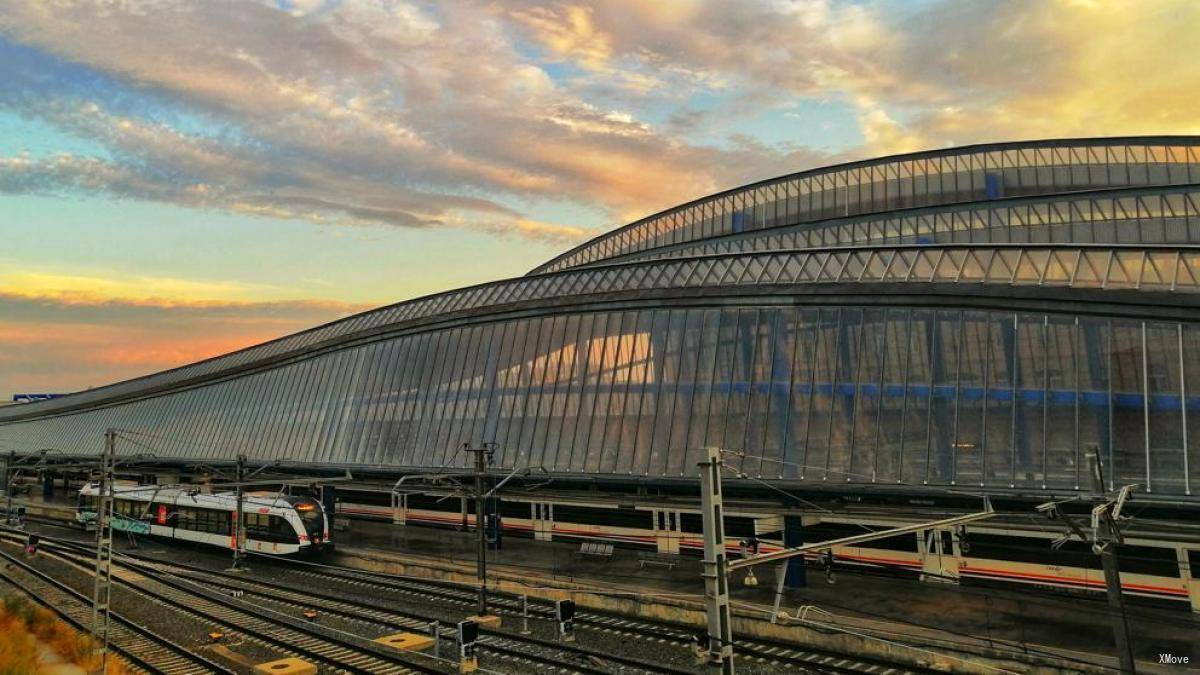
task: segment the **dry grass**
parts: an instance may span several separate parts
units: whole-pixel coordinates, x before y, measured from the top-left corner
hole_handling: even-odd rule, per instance
[[[0,675],[27,675],[37,671],[37,645],[39,641],[55,651],[65,660],[75,664],[89,672],[97,670],[99,666],[99,656],[93,653],[92,640],[86,635],[79,633],[49,610],[16,596],[0,599]],[[117,658],[110,656],[106,670],[106,675],[122,675],[127,672],[122,662]]]

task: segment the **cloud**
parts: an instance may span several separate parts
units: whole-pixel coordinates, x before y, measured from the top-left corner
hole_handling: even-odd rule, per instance
[[[1069,1],[1047,2],[1029,1],[991,4],[978,12],[965,11],[966,6],[948,2],[937,6],[939,23],[918,25],[892,55],[897,81],[919,81],[922,97],[905,96],[902,92],[886,92],[896,107],[911,113],[907,128],[925,144],[940,145],[986,139],[1189,133],[1200,133],[1200,111],[1192,104],[1193,94],[1200,86],[1200,66],[1195,59],[1180,56],[1190,51],[1200,25],[1200,4],[1183,1],[1139,2],[1124,0],[1100,3]]]
[[[1189,57],[1200,21],[1200,6],[1188,0],[1115,0],[1107,3],[1072,0],[1017,0],[999,3],[966,3],[950,0],[929,3],[808,1],[642,3],[635,0],[608,0],[582,13],[574,4],[528,2],[509,10],[515,24],[553,58],[572,61],[591,74],[579,79],[587,91],[602,91],[610,71],[633,72],[662,84],[645,95],[658,98],[675,93],[726,93],[724,110],[706,111],[710,118],[754,114],[744,103],[767,107],[800,97],[841,100],[853,107],[864,145],[846,149],[844,156],[865,156],[982,141],[1071,136],[1195,133],[1200,129],[1200,113],[1190,101],[1200,82],[1200,64]],[[676,128],[688,129],[695,111],[681,110],[673,117]]]
[[[167,277],[66,274],[49,271],[10,269],[0,271],[0,292],[11,298],[48,299],[75,305],[93,305],[111,302],[148,303],[155,306],[172,307],[218,305],[231,302],[250,302],[256,298],[280,294],[284,289],[229,280],[221,281],[204,281]]]
[[[21,391],[69,392],[152,373],[243,348],[367,309],[343,303],[307,301],[256,302],[176,301],[106,299],[97,295],[20,295],[0,290],[0,387],[0,398]]]
[[[474,229],[572,244],[595,233],[586,223],[548,223],[525,212],[540,203],[565,201],[596,209],[614,219],[631,218],[764,173],[792,155],[763,146],[752,164],[733,164],[734,152],[691,144],[638,120],[631,111],[594,104],[523,55],[513,30],[518,17],[471,0],[432,8],[405,2],[367,2],[277,6],[264,4],[171,2],[104,4],[65,1],[52,6],[30,0],[0,0],[0,37],[33,52],[0,68],[10,85],[0,97],[0,105],[103,144],[111,158],[69,156],[0,165],[2,190],[17,191],[91,191],[127,198],[318,222]],[[607,59],[603,34],[591,27],[590,10],[566,7],[557,51],[600,67]],[[560,24],[557,10],[531,7],[521,20],[540,24],[543,36]]]
[[[1004,138],[1197,131],[1200,120],[1189,98],[1200,83],[1200,68],[1186,55],[1200,19],[1200,6],[1180,0],[1098,3],[1028,0],[1000,3],[926,3],[753,0],[737,3],[612,0],[602,3],[466,0],[435,5],[413,2],[123,2],[0,0],[0,41],[11,46],[0,61],[0,106],[101,144],[107,155],[0,159],[0,189],[9,192],[98,192],[116,197],[336,224],[463,228],[571,244],[594,233],[594,223],[546,222],[538,208],[565,203],[615,224],[722,188],[843,158]],[[747,142],[734,134],[739,121],[801,100],[839,100],[851,107],[864,145],[827,154],[788,143]]]
[[[578,5],[562,5],[555,7],[532,7],[512,12],[512,17],[532,30],[538,41],[556,58],[574,61],[591,70],[608,70],[612,51],[610,34],[600,32],[595,25],[591,8]]]

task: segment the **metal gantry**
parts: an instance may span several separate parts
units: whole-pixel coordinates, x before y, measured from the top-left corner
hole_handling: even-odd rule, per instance
[[[706,460],[699,463],[702,501],[702,520],[704,547],[703,571],[708,634],[708,652],[710,662],[721,667],[722,673],[734,673],[729,589],[729,572],[769,562],[783,562],[809,552],[820,551],[922,531],[957,526],[990,518],[996,514],[987,496],[983,496],[984,511],[933,521],[920,523],[777,550],[773,552],[748,556],[732,562],[727,560],[724,537],[722,491],[722,452],[719,448],[709,447],[704,449]],[[777,586],[772,621],[778,620],[786,573],[780,568],[777,575]]]
[[[97,494],[96,529],[96,552],[94,572],[91,631],[94,644],[99,651],[101,660],[101,672],[106,672],[109,647],[109,635],[112,575],[113,538],[112,531],[113,505],[113,490],[115,478],[115,450],[117,431],[109,428],[105,434],[105,447],[100,459],[98,475],[99,483]]]
[[[1124,541],[1119,524],[1128,518],[1122,516],[1123,508],[1139,485],[1127,484],[1117,489],[1110,490],[1106,481],[1098,447],[1092,447],[1088,453],[1093,492],[1091,498],[1093,505],[1090,515],[1090,528],[1081,527],[1070,514],[1059,507],[1066,502],[1051,502],[1039,505],[1036,509],[1054,520],[1061,520],[1068,532],[1051,545],[1057,548],[1073,538],[1091,544],[1093,552],[1100,556],[1104,577],[1115,648],[1123,673],[1136,674],[1136,661],[1133,654],[1121,582],[1117,547]]]
[[[725,548],[721,450],[714,447],[707,447],[705,460],[699,464],[701,473],[702,519],[704,554],[702,575],[704,579],[708,642],[707,649],[709,663],[719,667],[721,672],[730,675],[734,673],[732,626],[730,603],[727,554]]]

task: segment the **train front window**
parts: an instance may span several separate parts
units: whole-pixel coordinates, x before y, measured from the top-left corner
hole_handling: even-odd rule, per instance
[[[323,534],[323,522],[322,513],[317,503],[312,500],[304,500],[295,505],[296,510],[300,516],[305,530],[310,536]]]

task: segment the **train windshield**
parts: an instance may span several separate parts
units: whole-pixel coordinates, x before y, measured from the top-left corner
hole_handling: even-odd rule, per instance
[[[307,499],[296,503],[295,507],[301,518],[304,524],[304,528],[310,536],[314,535],[318,536],[322,534],[324,529],[323,514],[319,505],[315,500]]]

